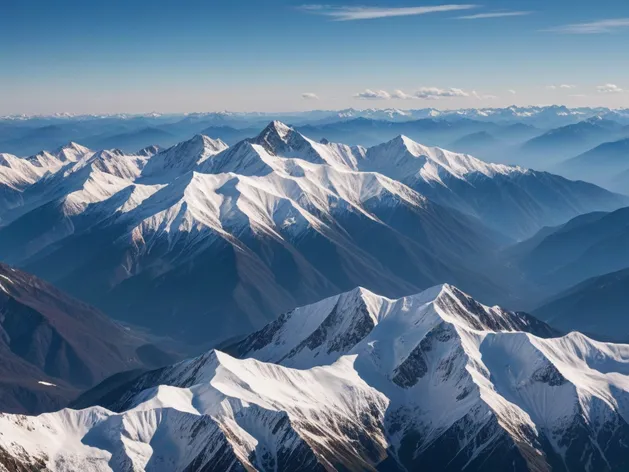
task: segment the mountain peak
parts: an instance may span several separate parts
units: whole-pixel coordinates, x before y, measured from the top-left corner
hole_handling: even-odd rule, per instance
[[[213,139],[205,135],[197,134],[188,140],[177,144],[169,148],[159,152],[151,157],[142,172],[143,177],[149,177],[172,178],[175,172],[179,175],[191,170],[211,157],[229,148],[229,146],[220,139]]]
[[[65,145],[58,148],[52,153],[53,155],[63,162],[69,161],[70,162],[75,162],[93,152],[88,148],[78,144],[74,142],[70,142]]]
[[[254,138],[255,143],[262,145],[266,148],[270,148],[269,150],[275,149],[279,145],[286,144],[290,135],[295,130],[281,122],[276,120],[269,123],[255,139]]]
[[[138,151],[136,154],[142,156],[147,157],[151,157],[156,154],[161,150],[159,146],[157,145],[150,145]]]
[[[544,337],[554,334],[553,330],[543,323],[521,313],[508,312],[498,307],[487,307],[452,285],[445,283],[427,289],[417,294],[397,299],[386,298],[361,287],[323,300],[314,304],[294,309],[239,343],[234,349],[242,356],[251,356],[266,361],[281,362],[285,365],[298,368],[306,368],[333,362],[340,356],[355,352],[369,351],[373,341],[387,351],[385,344],[401,344],[397,349],[398,362],[390,358],[386,363],[394,367],[399,364],[400,352],[408,350],[402,341],[425,335],[426,331],[445,324],[456,330],[490,333],[523,331]]]

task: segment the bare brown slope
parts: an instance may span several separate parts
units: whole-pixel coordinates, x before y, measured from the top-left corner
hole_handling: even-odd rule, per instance
[[[43,280],[0,263],[0,411],[38,413],[63,406],[82,391],[91,387],[105,378],[120,371],[160,364],[154,356],[145,356],[146,339],[121,326],[94,308],[65,294]]]

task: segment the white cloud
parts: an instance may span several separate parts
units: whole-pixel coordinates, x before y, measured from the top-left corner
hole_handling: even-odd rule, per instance
[[[461,16],[456,18],[457,19],[469,20],[480,19],[496,18],[507,17],[524,16],[529,15],[533,13],[532,11],[497,11],[495,12],[491,12],[481,13],[470,15]]]
[[[566,84],[562,84],[558,85],[549,85],[545,87],[550,90],[563,89],[565,90],[572,89],[576,88],[576,85]]]
[[[308,12],[323,15],[331,18],[335,21],[341,21],[364,20],[391,17],[421,15],[433,13],[466,10],[476,8],[478,5],[466,4],[460,4],[440,5],[417,7],[377,7],[355,6],[337,6],[329,5],[315,4],[313,5],[301,5],[300,10]]]
[[[391,99],[391,94],[383,90],[376,90],[366,89],[365,91],[354,95],[355,98],[367,100],[386,100]]]
[[[318,100],[319,98],[317,94],[309,92],[306,92],[301,94],[301,97],[306,100]]]
[[[599,93],[619,93],[623,92],[623,89],[614,84],[606,84],[598,86],[596,88]]]
[[[435,87],[423,87],[414,93],[415,97],[420,99],[431,100],[442,98],[461,97],[468,97],[470,94],[458,88],[454,88],[442,89]]]
[[[615,19],[600,20],[593,22],[563,25],[548,29],[545,31],[566,34],[592,34],[611,33],[621,28],[625,28],[629,27],[629,18],[619,18]]]
[[[392,98],[406,100],[416,98],[412,95],[410,95],[406,93],[401,90],[395,90],[391,95]]]
[[[479,99],[493,99],[498,97],[491,95],[480,95],[475,91],[467,92],[459,88],[423,87],[410,94],[398,89],[390,93],[384,90],[377,90],[367,89],[363,92],[354,95],[355,98],[369,100],[387,100],[392,99],[409,100],[413,99],[424,100],[436,100],[444,98],[468,97],[472,96]]]
[[[510,89],[508,90],[507,90],[510,94],[514,95],[518,92],[514,91],[516,90]]]

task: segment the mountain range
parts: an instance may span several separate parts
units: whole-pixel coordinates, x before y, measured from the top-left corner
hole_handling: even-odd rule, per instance
[[[585,180],[596,183],[605,187],[625,192],[629,189],[629,181],[624,174],[629,173],[629,137],[615,141],[605,142],[577,156],[560,163],[554,170],[569,177]]]
[[[138,376],[106,393],[91,406],[80,410],[68,409],[35,417],[0,415],[0,464],[9,470],[249,470],[427,470],[601,471],[622,470],[627,467],[629,371],[629,346],[597,342],[575,332],[561,337],[551,327],[525,314],[484,306],[451,285],[439,285],[416,295],[391,300],[360,288],[288,312],[224,352],[212,350],[202,356]]]
[[[554,296],[533,311],[536,316],[563,330],[576,330],[586,333],[590,333],[598,339],[626,342],[629,340],[629,326],[625,315],[629,309],[629,269],[623,269],[618,271],[590,278]]]
[[[196,343],[216,342],[258,328],[279,312],[360,285],[395,298],[447,280],[481,299],[513,304],[531,293],[518,274],[496,257],[499,247],[591,210],[612,210],[629,204],[629,199],[583,182],[573,182],[554,175],[511,166],[487,163],[467,155],[424,146],[402,136],[370,148],[315,141],[276,120],[254,137],[229,146],[221,140],[199,135],[165,150],[153,148],[129,155],[117,149],[94,152],[75,144],[24,159],[9,156],[6,162],[18,162],[26,168],[8,168],[25,181],[12,187],[14,193],[0,202],[0,259],[28,270],[121,320]]]
[[[328,140],[370,146],[403,134],[427,144],[445,147],[468,134],[484,131],[505,142],[487,150],[487,158],[500,162],[536,167],[542,161],[539,155],[528,156],[525,152],[523,157],[539,159],[525,163],[517,147],[528,140],[551,130],[597,117],[623,125],[629,125],[629,111],[604,108],[569,108],[561,106],[535,107],[513,107],[495,108],[440,110],[432,108],[415,110],[385,109],[348,109],[337,111],[327,110],[287,113],[243,113],[229,112],[193,113],[184,115],[151,113],[142,115],[88,115],[16,116],[0,117],[0,150],[21,156],[31,155],[42,149],[53,149],[75,140],[94,149],[119,148],[128,153],[152,144],[169,147],[196,134],[206,134],[233,144],[247,137],[270,121],[277,120],[292,124],[305,134],[316,139],[324,137]],[[479,150],[465,147],[464,152],[473,153]]]
[[[506,249],[505,253],[511,264],[519,267],[525,275],[535,280],[553,293],[567,289],[590,278],[603,275],[629,267],[629,208],[626,207],[612,212],[596,212],[582,215],[556,227],[545,228],[532,238]]]
[[[625,126],[615,121],[606,119],[600,116],[596,116],[586,120],[554,129],[531,139],[522,145],[519,152],[526,155],[527,164],[545,169],[554,168],[568,158],[584,153],[601,144],[627,137],[629,136],[629,126]]]

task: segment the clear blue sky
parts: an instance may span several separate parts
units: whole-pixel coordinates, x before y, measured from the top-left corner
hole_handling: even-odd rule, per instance
[[[0,22],[0,114],[72,112],[78,113],[214,111],[226,109],[238,111],[279,111],[357,107],[442,108],[560,103],[575,106],[629,106],[629,0],[484,0],[480,2],[409,1],[330,1],[318,4],[292,0],[247,0],[163,1],[21,0],[4,2]],[[417,7],[436,7],[436,11],[419,13]]]

